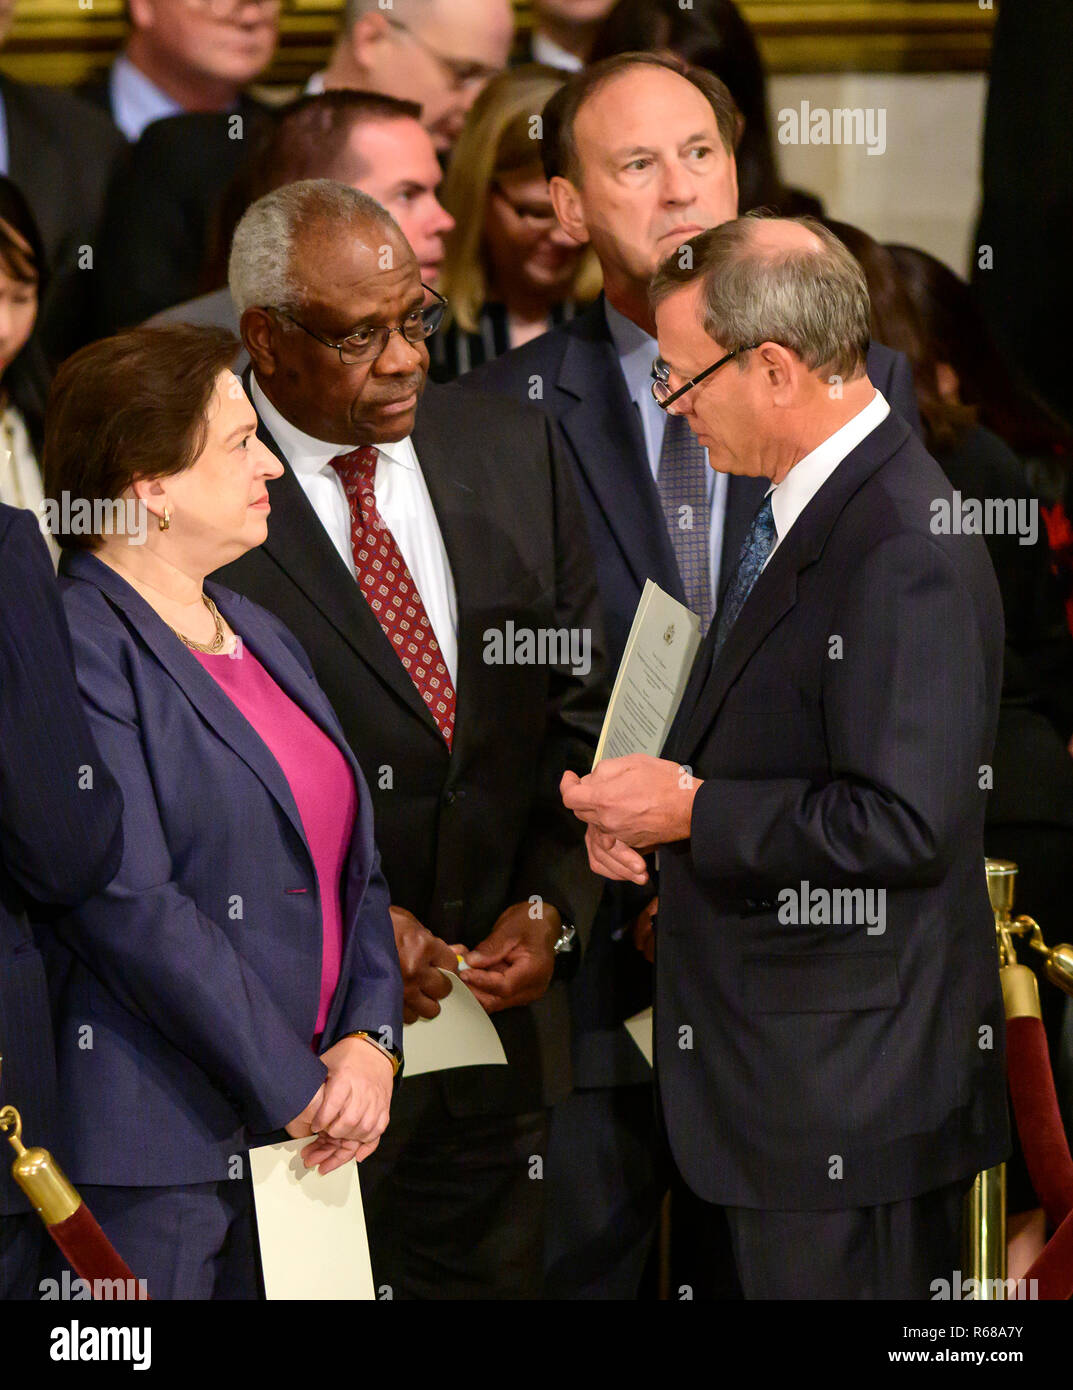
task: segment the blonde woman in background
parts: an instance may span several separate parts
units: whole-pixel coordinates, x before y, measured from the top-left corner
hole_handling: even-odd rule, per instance
[[[447,325],[430,343],[432,379],[446,382],[564,322],[600,292],[600,270],[589,248],[577,244],[558,226],[540,160],[540,112],[565,78],[554,68],[532,64],[509,70],[491,81],[472,107],[452,157],[440,200],[457,222],[448,244],[441,285],[449,304]]]

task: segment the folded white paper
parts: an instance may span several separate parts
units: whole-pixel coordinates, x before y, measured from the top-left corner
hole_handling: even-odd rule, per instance
[[[312,1139],[306,1138],[251,1149],[249,1158],[266,1295],[268,1300],[373,1300],[375,1295],[359,1182],[358,1165],[352,1161],[326,1175],[303,1165],[299,1154]]]
[[[651,1005],[649,1007],[625,1021],[624,1025],[633,1041],[639,1049],[650,1067],[653,1065],[653,1011]]]
[[[637,753],[659,756],[683,695],[701,639],[699,618],[648,579],[638,605],[610,699],[593,764],[594,768],[602,759]]]
[[[404,1078],[439,1070],[476,1065],[505,1064],[507,1060],[500,1039],[490,1018],[459,976],[441,970],[451,984],[451,993],[440,1000],[440,1012],[435,1019],[419,1019],[403,1029]]]

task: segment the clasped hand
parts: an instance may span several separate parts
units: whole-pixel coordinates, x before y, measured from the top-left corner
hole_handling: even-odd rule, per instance
[[[389,1120],[394,1074],[390,1058],[361,1037],[345,1037],[321,1054],[321,1059],[328,1068],[328,1076],[303,1111],[286,1126],[286,1132],[296,1139],[317,1135],[301,1152],[306,1168],[320,1165],[320,1173],[326,1174],[352,1160],[361,1161],[376,1149]]]
[[[690,837],[693,801],[701,782],[689,770],[669,760],[638,754],[602,761],[584,778],[569,770],[564,774],[559,787],[565,806],[587,825],[586,844],[592,871],[610,879],[645,884],[649,877],[642,853],[661,845]]]

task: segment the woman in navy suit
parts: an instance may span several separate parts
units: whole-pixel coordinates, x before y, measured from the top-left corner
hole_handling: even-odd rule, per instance
[[[63,596],[73,637],[78,681],[101,752],[124,792],[126,851],[112,885],[56,925],[57,1047],[69,1169],[113,1243],[156,1298],[257,1297],[258,1275],[246,1150],[258,1144],[316,1133],[302,1157],[325,1172],[373,1151],[387,1123],[401,1036],[402,985],[365,781],[301,647],[274,616],[203,577],[266,539],[269,505],[266,484],[282,467],[256,436],[256,415],[229,368],[238,344],[222,330],[171,326],[135,330],[82,348],[57,373],[46,416],[45,491],[59,509]]]
[[[56,1132],[56,1079],[48,993],[42,959],[31,934],[27,908],[40,912],[42,904],[69,906],[102,889],[118,868],[123,844],[121,797],[94,744],[76,687],[66,622],[48,552],[36,517],[29,511],[0,504],[0,1054],[0,1105],[14,1104],[24,1118],[26,1143],[55,1148],[60,1163],[67,1161]],[[42,1223],[10,1175],[10,1151],[4,1143],[0,1155],[0,1299],[38,1297],[38,1268],[44,1243]]]

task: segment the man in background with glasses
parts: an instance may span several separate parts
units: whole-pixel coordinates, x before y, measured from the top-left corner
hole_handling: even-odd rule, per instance
[[[105,110],[128,141],[136,141],[150,122],[186,112],[241,111],[243,89],[267,67],[276,48],[281,0],[127,0],[131,32],[123,52],[114,61],[107,76],[79,87],[79,94]]]
[[[420,103],[424,122],[441,157],[447,155],[460,132],[467,113],[484,85],[507,65],[513,34],[513,13],[510,0],[396,0],[386,9],[376,0],[347,0],[343,30],[327,67],[309,80],[308,93],[339,87],[359,88]]]
[[[561,979],[575,962],[601,890],[587,863],[580,829],[556,795],[562,770],[590,767],[607,698],[595,578],[579,508],[555,428],[536,408],[427,384],[428,338],[442,320],[443,299],[421,283],[417,260],[390,215],[370,197],[338,182],[311,180],[287,185],[256,201],[238,224],[232,245],[229,283],[252,367],[245,384],[260,418],[260,437],[286,465],[270,487],[272,514],[266,544],[218,573],[219,580],[275,612],[302,642],[370,783],[405,988],[406,1021],[435,1017],[449,988],[470,988],[497,1027],[509,1065],[467,1067],[404,1079],[393,1107],[393,1125],[361,1172],[375,1281],[395,1298],[532,1298],[541,1292],[543,1164],[548,1107],[569,1091],[569,1017]],[[571,645],[524,651],[514,643],[517,632],[560,634]]]

